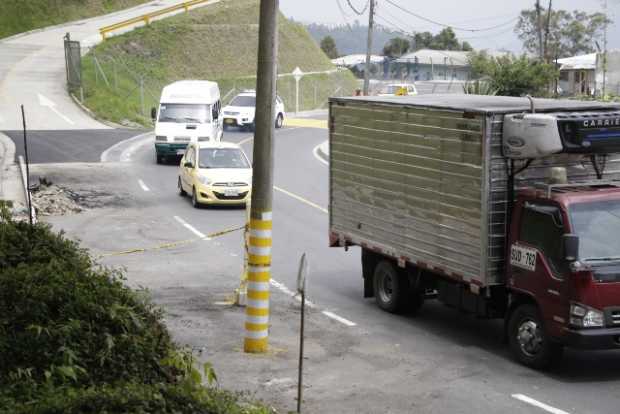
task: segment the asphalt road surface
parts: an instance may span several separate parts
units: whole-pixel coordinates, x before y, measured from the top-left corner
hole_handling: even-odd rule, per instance
[[[287,127],[276,133],[275,148],[273,277],[279,285],[272,289],[274,308],[281,308],[285,290],[294,290],[299,256],[306,251],[310,261],[309,297],[316,309],[330,313],[330,318],[320,314],[315,318],[309,348],[320,347],[309,363],[309,383],[314,384],[305,396],[313,412],[364,413],[475,413],[618,413],[620,409],[620,352],[567,352],[562,364],[550,372],[533,371],[514,362],[502,340],[502,321],[479,321],[434,302],[427,303],[419,316],[397,316],[380,311],[371,299],[363,299],[359,249],[348,250],[328,248],[328,166],[316,157],[314,149],[327,139],[327,130]],[[102,180],[108,192],[116,193],[118,203],[78,215],[49,219],[54,225],[81,239],[90,248],[97,252],[108,252],[184,239],[243,224],[243,209],[217,208],[193,209],[188,198],[179,197],[176,186],[177,165],[155,165],[151,140],[137,140],[128,144],[111,166],[120,179],[110,179],[98,173],[79,178],[91,186]],[[180,306],[190,306],[195,292],[204,292],[198,299],[223,291],[222,284],[234,285],[242,252],[240,234],[233,234],[174,252],[104,258],[104,264],[126,266],[131,284],[146,286],[165,303],[173,303],[170,312],[174,314]],[[175,330],[184,341],[193,342],[197,332],[212,324],[203,316],[196,322],[200,328]],[[252,140],[248,133],[227,132],[224,139],[241,143],[247,154],[251,156]],[[233,381],[223,382],[227,386],[252,389],[255,384],[238,372]],[[211,346],[239,347],[215,335]],[[219,358],[213,361],[216,368],[226,367],[236,357]],[[261,360],[249,359],[238,369],[250,371]],[[281,324],[290,323],[291,314],[273,322],[276,334]],[[259,397],[269,399],[273,390],[256,388]],[[261,367],[267,378],[274,378],[274,367]]]
[[[31,163],[54,163],[77,162],[99,162],[101,153],[119,142],[146,132],[144,131],[129,129],[93,129],[89,130],[74,130],[28,131],[27,136],[29,159]],[[2,131],[12,139],[16,147],[16,156],[24,155],[23,131]]]

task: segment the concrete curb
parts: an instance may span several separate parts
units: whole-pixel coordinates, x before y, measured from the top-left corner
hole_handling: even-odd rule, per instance
[[[329,141],[325,141],[324,143],[320,144],[317,148],[317,155],[322,158],[325,162],[329,163]]]
[[[28,201],[29,197],[32,201],[32,196],[28,187],[27,171],[24,158],[20,155],[18,158],[19,162],[18,161],[23,191],[23,196],[25,200],[26,208],[26,212],[28,209]],[[32,223],[36,223],[37,221],[36,211],[33,203],[30,213],[32,219]]]
[[[24,216],[27,217],[27,196],[25,190],[23,175],[20,171],[20,167],[15,163],[15,146],[12,140],[4,134],[0,132],[0,199],[8,203],[13,216],[17,219],[22,219]]]

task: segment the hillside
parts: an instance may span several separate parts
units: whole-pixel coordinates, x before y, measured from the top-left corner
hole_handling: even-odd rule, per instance
[[[34,29],[62,23],[100,15],[127,8],[143,3],[149,0],[0,0],[0,39],[9,36]]]
[[[219,3],[153,23],[149,26],[111,39],[99,45],[83,59],[85,104],[101,117],[118,122],[126,120],[147,124],[148,109],[156,104],[163,86],[178,79],[207,79],[217,81],[225,98],[231,99],[238,90],[255,87],[258,37],[259,0],[224,0]],[[289,74],[298,66],[305,72],[333,72],[303,77],[301,84],[301,109],[313,109],[325,104],[328,96],[336,93],[351,94],[356,86],[356,81],[348,71],[336,72],[334,67],[302,25],[290,21],[280,14],[279,23],[279,74]],[[282,76],[278,82],[278,92],[285,102],[288,112],[294,109],[295,84],[292,76]],[[140,79],[144,80],[144,104],[141,100]]]

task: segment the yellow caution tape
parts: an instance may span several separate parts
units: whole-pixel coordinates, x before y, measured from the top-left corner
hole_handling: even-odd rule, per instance
[[[160,244],[152,247],[146,248],[136,248],[118,252],[114,252],[103,254],[98,256],[98,258],[103,258],[108,257],[125,255],[137,253],[143,253],[149,251],[153,251],[172,248],[192,244],[201,241],[210,239],[238,231],[245,230],[247,226],[243,226],[237,227],[213,233],[207,235],[203,238],[198,238]]]

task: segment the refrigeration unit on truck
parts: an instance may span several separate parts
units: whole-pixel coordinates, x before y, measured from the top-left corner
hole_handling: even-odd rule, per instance
[[[561,357],[564,346],[586,349],[620,349],[620,147],[620,106],[602,103],[467,95],[431,96],[330,98],[329,132],[330,138],[330,246],[361,246],[364,297],[374,297],[379,307],[390,312],[419,308],[425,300],[433,298],[481,318],[504,318],[507,339],[516,358],[525,365],[542,369]]]
[[[151,116],[155,125],[155,148],[157,164],[169,157],[178,158],[183,155],[187,146],[191,142],[220,142],[223,132],[220,93],[218,84],[214,82],[201,80],[185,80],[175,82],[163,88],[158,109],[152,107]]]

